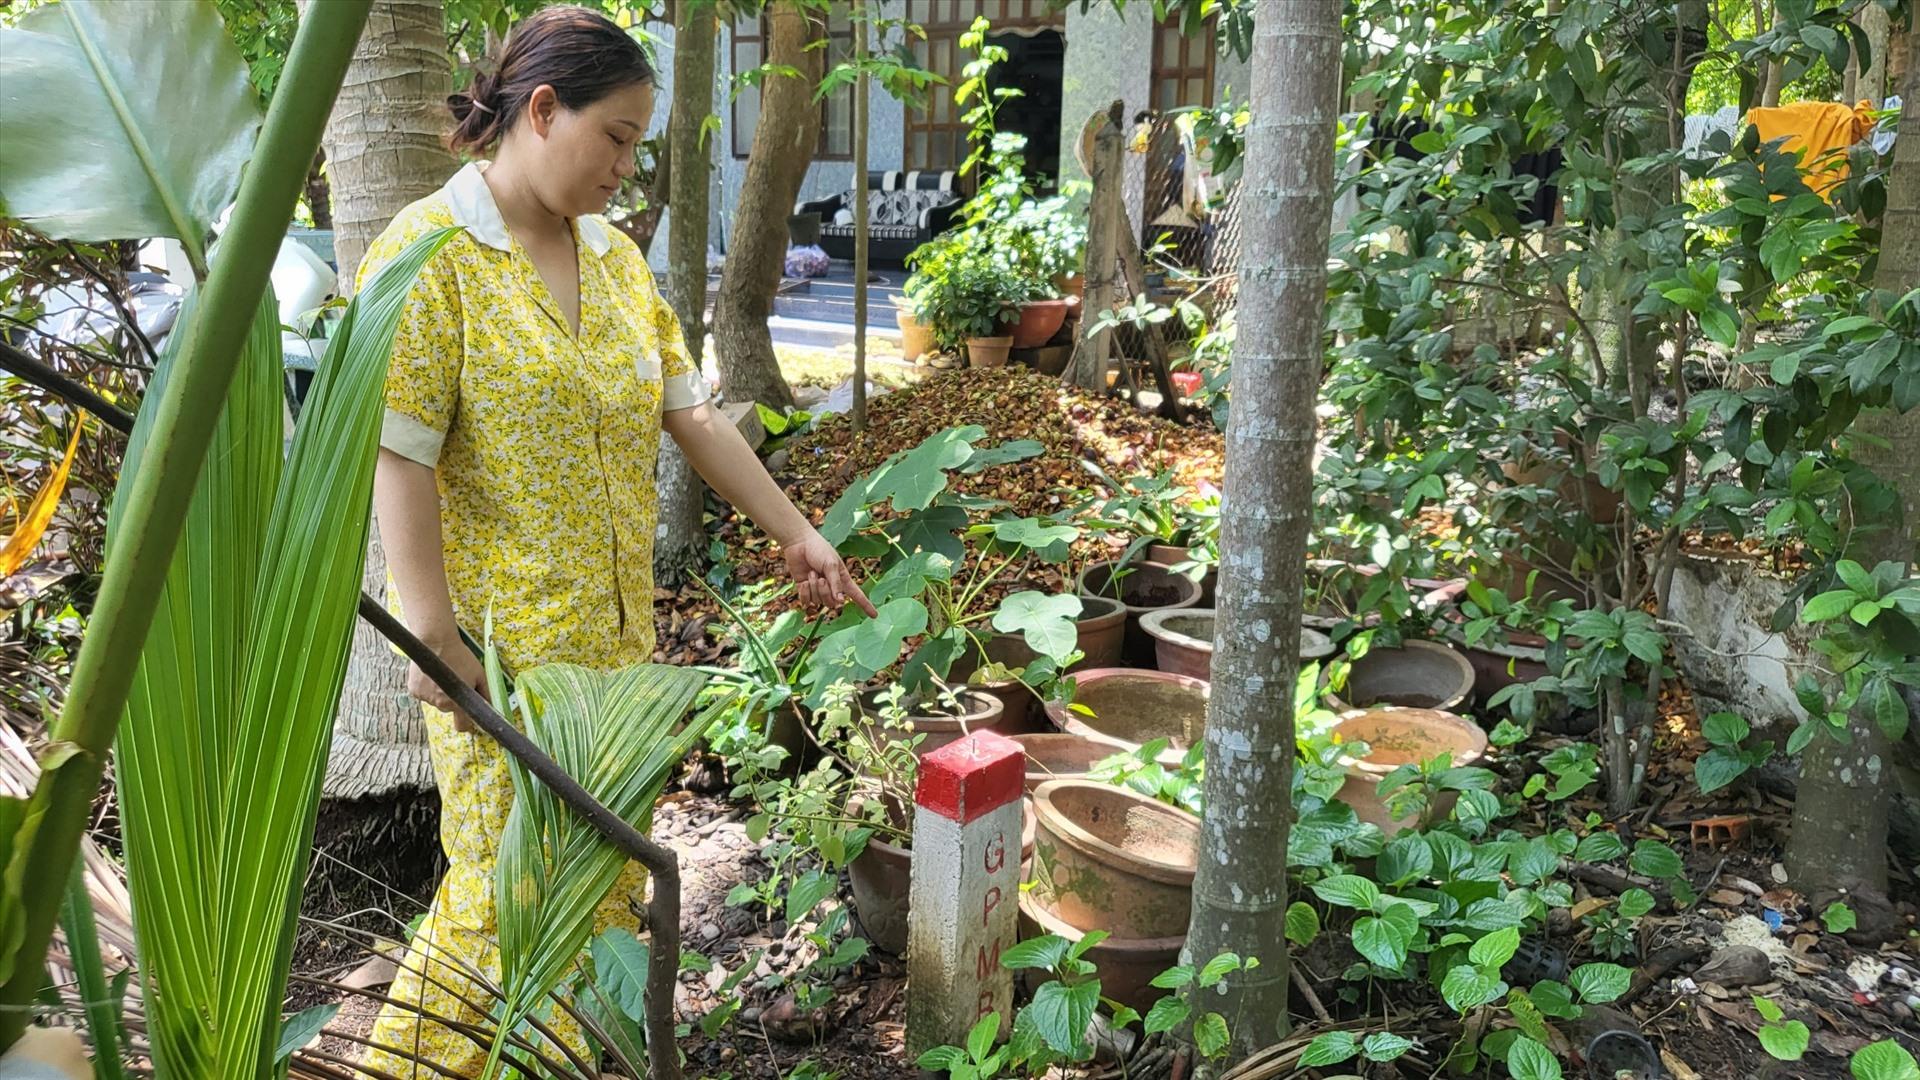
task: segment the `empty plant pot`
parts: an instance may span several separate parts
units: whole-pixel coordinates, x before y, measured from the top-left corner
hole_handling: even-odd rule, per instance
[[[1164,938],[1186,933],[1200,834],[1199,820],[1192,815],[1125,788],[1087,780],[1054,780],[1041,785],[1033,795],[1036,824],[1030,891],[1037,909],[1080,931],[1102,929],[1119,938]]]
[[[1011,329],[1012,348],[1030,349],[1045,345],[1059,330],[1065,320],[1072,301],[1065,298],[1033,301],[1021,305],[1019,317]]]
[[[1445,753],[1454,767],[1475,765],[1484,757],[1488,744],[1486,733],[1475,724],[1454,714],[1440,710],[1390,707],[1347,713],[1331,730],[1342,743],[1365,743],[1369,751],[1364,758],[1342,756],[1341,763],[1348,776],[1336,797],[1354,809],[1359,820],[1375,825],[1390,837],[1401,829],[1420,825],[1422,815],[1414,811],[1395,816],[1377,789],[1381,780],[1402,765],[1423,763]],[[1449,790],[1434,797],[1426,809],[1426,820],[1439,820],[1451,810],[1457,794]]]
[[[957,711],[942,708],[934,703],[917,704],[910,697],[901,703],[907,712],[906,720],[914,734],[924,736],[916,749],[919,754],[924,754],[956,741],[973,731],[994,730],[1004,734],[1017,733],[1002,730],[1008,723],[1003,703],[997,696],[969,687],[955,691],[960,707]],[[885,688],[875,688],[858,695],[862,713],[877,720],[880,714],[880,698]]]
[[[1467,699],[1475,687],[1475,671],[1466,658],[1442,644],[1410,639],[1397,648],[1373,647],[1365,656],[1352,662],[1345,686],[1339,693],[1329,693],[1326,700],[1334,711],[1381,706],[1399,706],[1421,709],[1452,709]]]
[[[1129,668],[1105,668],[1077,672],[1074,704],[1085,706],[1093,715],[1074,709],[1064,702],[1052,701],[1046,707],[1048,717],[1061,731],[1118,741],[1133,750],[1155,739],[1167,739],[1171,744],[1162,759],[1176,764],[1184,750],[1196,743],[1204,729],[1209,691],[1208,682],[1183,675]]]
[[[1002,368],[1006,366],[1013,340],[1012,336],[994,336],[996,337],[973,338],[967,339],[966,345],[969,365],[976,368]]]
[[[1041,784],[1056,779],[1085,779],[1098,762],[1129,749],[1126,744],[1102,736],[1062,732],[1016,735],[1012,740],[1019,744],[1026,756],[1025,790],[1031,795]]]
[[[1155,642],[1157,668],[1161,671],[1203,680],[1210,679],[1211,658],[1214,650],[1216,613],[1212,608],[1165,609],[1149,613],[1142,617],[1141,626]],[[1332,654],[1334,647],[1330,639],[1318,631],[1303,626],[1300,641],[1300,658],[1303,662],[1321,659]]]
[[[1173,936],[1135,940],[1111,935],[1083,952],[1082,958],[1096,965],[1099,974],[1101,995],[1146,1014],[1155,1002],[1171,992],[1152,985],[1152,980],[1179,963],[1179,954],[1186,937],[1184,932]],[[1023,941],[1049,933],[1077,943],[1085,932],[1070,925],[1043,909],[1028,893],[1020,896],[1020,936]],[[1030,994],[1051,978],[1042,969],[1025,969],[1017,974]]]
[[[898,956],[905,954],[908,938],[912,850],[874,837],[869,839],[861,854],[847,866],[855,910],[870,940],[883,951]],[[1022,799],[1022,859],[1031,855],[1035,841],[1036,820],[1031,799]]]
[[[916,360],[924,354],[934,352],[937,346],[932,328],[919,321],[910,309],[900,304],[895,304],[896,322],[902,334],[902,357],[909,361]]]
[[[1172,571],[1167,565],[1150,561],[1136,561],[1124,565],[1110,560],[1089,565],[1080,575],[1079,590],[1082,595],[1118,599],[1127,609],[1126,632],[1122,655],[1126,663],[1139,667],[1151,667],[1154,659],[1153,639],[1139,626],[1139,618],[1150,611],[1167,608],[1190,608],[1197,605],[1202,591],[1199,584]]]

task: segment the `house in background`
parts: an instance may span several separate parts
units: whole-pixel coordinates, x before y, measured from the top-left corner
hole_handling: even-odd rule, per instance
[[[906,18],[926,31],[910,42],[919,63],[947,81],[929,89],[926,109],[909,109],[877,86],[870,88],[868,165],[877,180],[895,172],[897,186],[910,187],[906,174],[917,173],[920,187],[950,183],[957,191],[965,182],[951,175],[967,157],[965,109],[952,99],[971,54],[958,43],[978,15],[991,21],[990,40],[1010,50],[1010,59],[994,71],[997,84],[1016,86],[1025,93],[1002,110],[1000,128],[1029,136],[1028,166],[1035,175],[1069,180],[1084,177],[1073,147],[1088,116],[1117,99],[1124,102],[1129,120],[1142,111],[1212,105],[1228,93],[1244,99],[1248,65],[1219,47],[1212,32],[1185,38],[1174,24],[1154,21],[1150,4],[1134,2],[1121,13],[1099,0],[1082,12],[1077,2],[1057,11],[1048,0],[876,0],[884,18]],[[717,55],[718,83],[714,111],[720,119],[710,234],[723,249],[744,180],[759,104],[759,89],[745,86],[733,97],[734,76],[764,63],[765,27],[763,18],[744,18],[723,29]],[[852,86],[823,98],[820,142],[797,202],[824,200],[853,187]],[[834,0],[828,24],[828,66],[851,54],[850,3]],[[1127,206],[1138,214],[1147,167],[1145,161],[1130,161]],[[659,55],[665,81],[672,78],[672,29],[651,27],[662,39]],[[664,260],[666,244],[654,245],[655,260]],[[664,104],[655,124],[665,125]]]

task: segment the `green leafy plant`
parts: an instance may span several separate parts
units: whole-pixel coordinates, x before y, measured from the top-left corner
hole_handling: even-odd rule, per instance
[[[1920,1067],[1912,1053],[1895,1041],[1888,1039],[1868,1045],[1855,1053],[1849,1063],[1850,1071],[1856,1080],[1920,1080]]]
[[[1851,908],[1842,902],[1836,901],[1829,904],[1821,915],[1822,924],[1829,933],[1841,934],[1853,930],[1857,925],[1857,916]]]
[[[1798,1061],[1803,1057],[1809,1045],[1810,1032],[1805,1022],[1786,1019],[1783,1011],[1770,999],[1755,995],[1751,1000],[1764,1021],[1758,1033],[1760,1043],[1770,1056],[1783,1061]]]
[[[1155,739],[1136,749],[1115,754],[1094,764],[1088,778],[1125,787],[1196,815],[1202,813],[1205,747],[1199,744],[1187,750],[1176,767],[1169,769],[1158,760],[1170,745],[1167,739]]]
[[[1695,781],[1703,793],[1710,793],[1728,786],[1747,772],[1764,764],[1773,754],[1775,744],[1765,739],[1749,747],[1744,745],[1751,731],[1744,718],[1729,712],[1717,712],[1702,720],[1702,734],[1712,747],[1695,762]]]

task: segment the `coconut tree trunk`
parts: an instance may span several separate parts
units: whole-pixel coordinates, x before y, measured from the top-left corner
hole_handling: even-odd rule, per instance
[[[1186,954],[1196,964],[1228,950],[1261,961],[1257,969],[1228,977],[1224,998],[1207,992],[1195,1005],[1231,1018],[1232,1057],[1239,1058],[1277,1041],[1287,1031],[1286,842],[1291,811],[1290,772],[1295,751],[1293,709],[1307,531],[1313,506],[1311,460],[1316,428],[1315,404],[1322,373],[1326,265],[1334,187],[1333,148],[1341,70],[1341,5],[1339,0],[1297,0],[1263,9],[1255,30],[1246,177],[1261,186],[1245,206],[1238,341],[1234,359],[1236,387],[1229,416],[1221,543],[1220,624],[1206,734],[1206,811]]]
[[[709,225],[711,145],[703,145],[702,125],[713,104],[717,23],[714,4],[696,2],[679,4],[675,16],[673,105],[668,125],[668,154],[674,163],[668,196],[673,212],[669,228],[668,299],[682,327],[688,351],[696,367],[702,363],[705,328],[706,261]],[[657,474],[660,497],[660,518],[654,554],[655,576],[663,585],[674,586],[701,565],[704,549],[704,484],[677,446],[669,439],[662,443]]]
[[[1797,887],[1808,893],[1869,888],[1883,893],[1887,886],[1886,860],[1891,759],[1890,748],[1868,708],[1858,708],[1850,718],[1848,745],[1820,736],[1804,750],[1788,850],[1788,866]],[[1890,408],[1862,412],[1855,430],[1885,442],[1859,439],[1853,457],[1897,489],[1900,513],[1884,527],[1861,531],[1856,559],[1869,568],[1884,560],[1910,565],[1914,562],[1916,532],[1920,530],[1920,408],[1901,414]],[[1899,297],[1920,285],[1920,140],[1904,122],[1890,175],[1875,288]],[[1920,37],[1908,35],[1903,101],[1915,101],[1920,85]]]
[[[798,70],[800,77],[771,75],[761,85],[761,108],[714,314],[714,339],[722,392],[731,402],[754,400],[774,408],[791,407],[793,396],[778,366],[767,324],[783,269],[789,219],[803,179],[811,163],[819,135],[820,113],[812,97],[820,76],[822,50],[807,48],[813,37],[813,27],[799,0],[783,0],[769,8],[769,63]]]
[[[441,141],[447,122],[443,104],[452,87],[442,0],[375,0],[327,127],[323,140],[342,293],[348,293],[365,250],[397,212],[440,187],[458,166]],[[323,792],[331,798],[352,798],[431,790],[434,781],[419,708],[406,691],[407,662],[363,621],[356,626]],[[363,588],[375,596],[385,596],[387,572],[377,530],[370,529]]]

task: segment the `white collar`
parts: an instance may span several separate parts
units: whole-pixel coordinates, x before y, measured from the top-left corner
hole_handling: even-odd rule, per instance
[[[479,241],[500,251],[511,251],[511,238],[491,191],[481,175],[488,162],[472,162],[457,172],[443,188],[456,223],[464,227]],[[605,224],[596,214],[577,218],[579,236],[594,256],[605,256],[612,243]]]

